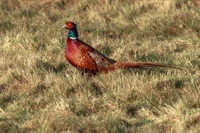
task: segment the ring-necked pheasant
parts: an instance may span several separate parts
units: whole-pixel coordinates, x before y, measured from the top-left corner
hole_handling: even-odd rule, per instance
[[[78,34],[76,26],[76,24],[72,22],[66,22],[66,24],[61,28],[65,28],[69,30],[69,32],[66,41],[66,45],[65,54],[66,58],[72,65],[81,70],[88,73],[93,74],[99,73],[101,72],[106,73],[112,70],[118,69],[121,68],[131,68],[150,67],[156,67],[154,66],[161,67],[167,67],[176,68],[178,67],[164,65],[155,63],[147,62],[130,62],[116,61],[105,56],[99,52],[89,45],[82,41],[78,39]]]

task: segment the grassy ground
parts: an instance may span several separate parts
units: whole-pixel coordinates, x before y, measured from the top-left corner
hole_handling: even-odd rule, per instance
[[[200,132],[200,29],[200,0],[124,0],[126,1],[118,0],[76,0],[72,1],[64,0],[45,0],[41,2],[38,0],[28,2],[24,0],[3,0],[0,4],[0,91],[0,132],[73,132],[92,133],[123,132],[156,133],[165,132],[169,133],[174,132],[186,132],[195,133]],[[98,75],[89,79],[78,71],[66,61],[64,53],[66,35],[68,31],[60,29],[68,21],[73,21],[78,24],[79,35],[80,39],[88,43],[106,55],[117,60],[142,61],[158,62],[165,64],[174,64],[182,67],[186,70],[165,69],[167,68],[124,70],[118,70],[106,75]]]

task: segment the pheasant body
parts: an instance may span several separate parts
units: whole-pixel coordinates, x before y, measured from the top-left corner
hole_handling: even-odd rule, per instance
[[[113,60],[108,58],[103,55],[87,44],[78,39],[74,39],[68,38],[66,40],[66,45],[65,54],[66,58],[71,64],[77,68],[90,73],[95,74],[105,67],[107,67],[107,66],[115,63],[116,61]]]
[[[126,62],[116,61],[105,56],[99,52],[89,45],[82,41],[78,39],[78,33],[76,28],[76,24],[72,22],[66,22],[66,23],[63,27],[63,28],[67,28],[69,31],[68,36],[66,40],[66,44],[65,53],[66,59],[74,66],[78,69],[91,74],[95,74],[101,72],[107,73],[109,71],[121,68],[138,68],[147,66],[148,68],[149,66],[152,67],[156,66],[163,67],[174,67],[172,66],[168,66],[160,64],[147,62]]]

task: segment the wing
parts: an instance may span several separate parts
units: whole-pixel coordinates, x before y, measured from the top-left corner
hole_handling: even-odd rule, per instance
[[[91,47],[88,47],[84,45],[81,45],[74,54],[73,57],[74,57],[73,61],[76,67],[84,70],[94,72],[94,71],[98,71],[99,68],[108,66],[109,65],[113,64],[117,61],[115,61],[105,56]]]
[[[97,64],[99,64],[99,66],[104,66],[112,64],[114,64],[116,61],[107,57],[95,49],[91,46],[84,42],[80,40],[78,40],[82,43],[82,47],[86,50],[84,51],[88,51],[90,55],[93,59],[97,61]]]
[[[109,65],[113,64],[113,60],[110,59],[106,57],[99,53],[95,51],[90,52],[92,51],[87,52],[89,53],[90,57],[94,60],[98,67],[105,67]]]

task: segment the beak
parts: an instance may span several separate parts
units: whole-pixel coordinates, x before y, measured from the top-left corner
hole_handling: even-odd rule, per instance
[[[63,28],[67,28],[66,24],[65,26],[64,24],[62,27],[63,30]]]

